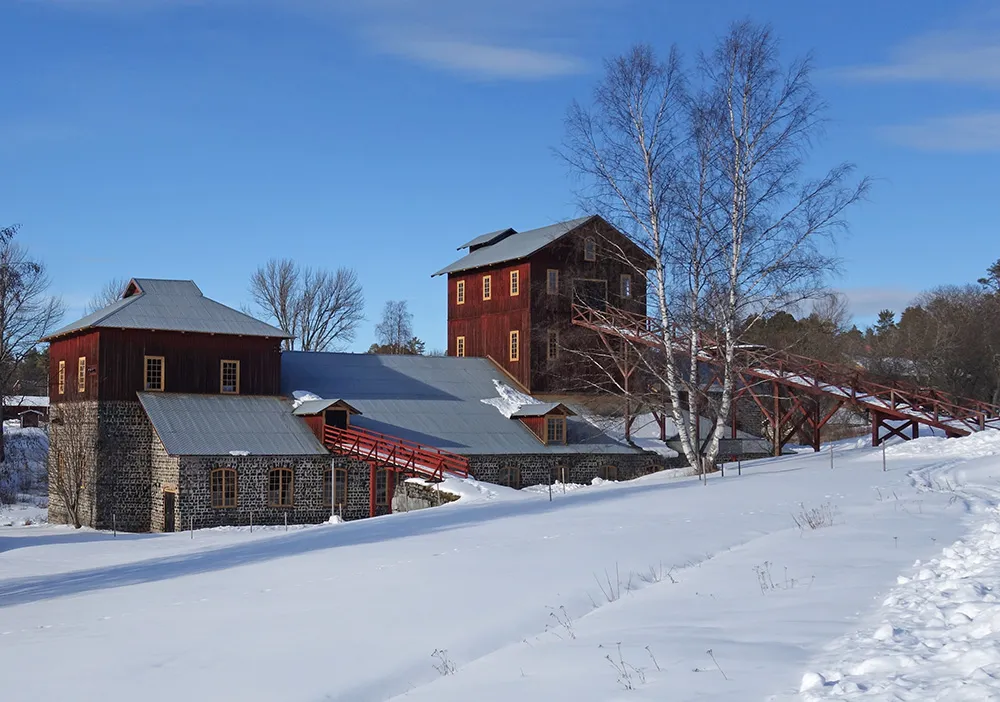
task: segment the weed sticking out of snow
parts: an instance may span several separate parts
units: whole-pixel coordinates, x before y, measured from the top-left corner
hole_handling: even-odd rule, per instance
[[[549,617],[555,622],[547,625],[546,631],[550,632],[560,638],[563,638],[556,629],[562,630],[570,639],[575,639],[576,635],[573,628],[573,623],[564,605],[557,609],[549,607],[550,612]]]
[[[764,596],[770,592],[781,590],[791,590],[804,584],[807,588],[812,586],[815,576],[806,581],[799,579],[789,577],[787,565],[784,569],[784,579],[777,582],[774,581],[771,571],[772,563],[766,560],[764,563],[753,567],[761,592]]]
[[[624,690],[631,691],[636,689],[637,685],[644,684],[646,681],[644,669],[636,666],[626,661],[622,649],[622,645],[619,641],[616,645],[616,655],[608,654],[604,657],[611,665],[617,673],[617,682],[621,685]],[[599,647],[604,648],[603,644]]]
[[[433,668],[442,676],[454,675],[457,671],[457,666],[450,660],[447,649],[435,649],[431,656],[436,662],[432,664]]]
[[[830,503],[826,503],[818,507],[812,508],[807,508],[800,502],[800,510],[798,514],[793,514],[792,517],[795,524],[800,530],[805,531],[806,529],[813,530],[831,526],[835,523],[836,509]]]

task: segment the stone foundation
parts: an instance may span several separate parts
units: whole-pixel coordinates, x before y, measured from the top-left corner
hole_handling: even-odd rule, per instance
[[[668,468],[686,466],[686,461],[680,457],[668,458],[649,452],[625,454],[522,454],[469,456],[471,473],[476,479],[497,484],[505,484],[501,476],[505,468],[516,468],[519,475],[519,484],[510,487],[518,487],[559,482],[588,484],[596,477],[629,480]]]

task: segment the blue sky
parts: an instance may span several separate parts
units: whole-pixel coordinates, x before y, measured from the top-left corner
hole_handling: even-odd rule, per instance
[[[834,284],[849,294],[856,317],[865,322],[881,307],[900,309],[915,293],[933,286],[974,281],[1000,253],[997,207],[1000,163],[1000,9],[986,0],[810,3],[797,1],[553,0],[4,0],[0,6],[5,58],[0,78],[0,224],[21,223],[23,240],[48,266],[72,318],[107,278],[135,276],[193,278],[210,297],[237,306],[246,301],[246,280],[256,265],[275,255],[319,266],[356,268],[366,292],[368,317],[353,348],[367,349],[383,303],[390,299],[408,299],[417,332],[432,349],[445,346],[445,283],[429,275],[458,256],[455,247],[478,233],[509,227],[528,229],[579,215],[566,168],[551,152],[563,137],[563,118],[570,100],[587,98],[606,58],[642,41],[666,51],[675,42],[687,56],[711,44],[733,19],[748,17],[775,25],[787,57],[815,51],[817,87],[829,103],[831,123],[813,158],[816,168],[847,160],[877,180],[869,201],[850,212],[851,233],[839,243],[845,272]]]

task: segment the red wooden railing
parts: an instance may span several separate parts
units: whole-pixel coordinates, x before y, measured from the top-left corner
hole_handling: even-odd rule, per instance
[[[469,476],[469,463],[466,457],[393,436],[357,428],[343,429],[327,426],[324,429],[324,444],[328,450],[343,455],[359,458],[373,467],[386,467],[398,473],[410,473],[435,480],[442,480],[447,474],[464,478]]]
[[[736,350],[736,370],[739,375],[780,384],[786,387],[833,397],[896,419],[912,420],[941,429],[950,434],[966,434],[991,428],[1000,430],[1000,407],[974,399],[965,398],[903,382],[876,380],[862,370],[748,344]],[[659,321],[648,317],[612,308],[601,310],[573,305],[573,324],[651,347],[664,348],[669,342],[675,353],[687,350],[688,341],[668,333]],[[720,347],[703,335],[698,359],[712,367],[722,363]]]

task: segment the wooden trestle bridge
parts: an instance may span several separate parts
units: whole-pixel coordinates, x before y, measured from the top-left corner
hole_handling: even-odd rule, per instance
[[[734,370],[734,401],[748,396],[760,410],[769,426],[775,456],[798,433],[808,434],[813,449],[819,451],[821,430],[843,406],[852,406],[866,411],[870,415],[872,444],[876,446],[891,435],[906,439],[918,437],[920,425],[937,428],[951,438],[989,429],[1000,429],[1000,406],[902,382],[877,380],[863,370],[762,347],[748,345],[737,348]],[[609,307],[603,310],[573,305],[573,324],[596,331],[605,340],[616,338],[666,352],[667,339],[672,339],[658,320]],[[704,387],[719,381],[722,363],[721,351],[717,346],[705,345],[699,350],[699,360],[715,374]],[[686,340],[672,340],[673,352],[686,347]],[[732,415],[732,437],[736,438],[736,411]]]

